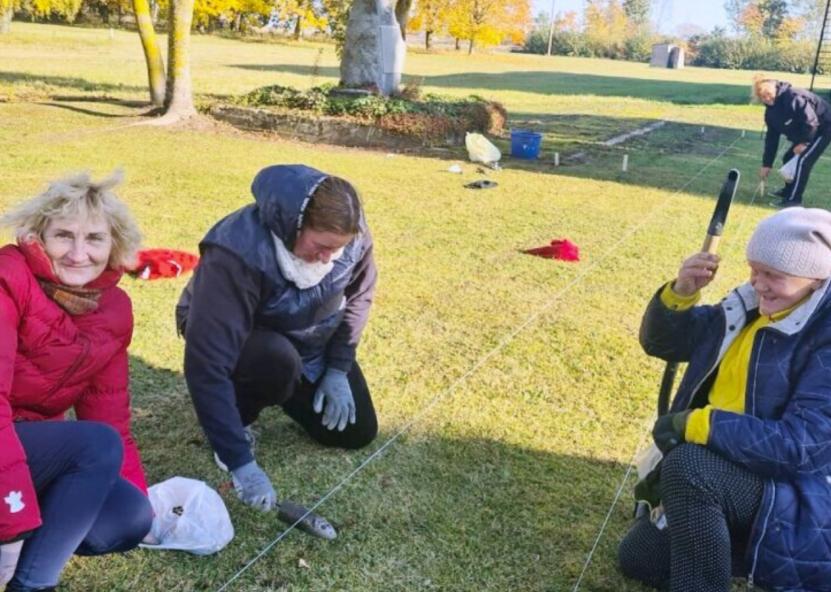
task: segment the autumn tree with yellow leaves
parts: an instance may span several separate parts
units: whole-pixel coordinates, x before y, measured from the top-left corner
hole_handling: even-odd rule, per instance
[[[414,12],[408,22],[407,29],[412,32],[416,32],[423,31],[425,35],[425,49],[429,51],[432,47],[432,39],[434,35],[443,33],[447,30],[449,17],[453,0],[417,0]]]
[[[48,17],[54,15],[61,17],[66,21],[70,23],[74,21],[82,5],[82,0],[0,0],[0,33],[4,33],[10,30],[11,23],[13,16],[15,10],[25,8],[32,16],[42,18]]]
[[[468,53],[472,53],[474,47],[496,45],[508,39],[517,44],[524,39],[531,22],[531,13],[530,0],[452,0],[447,19],[449,33],[457,39],[468,42]]]
[[[584,15],[586,41],[592,46],[601,47],[623,47],[628,36],[630,23],[621,0],[587,0]]]

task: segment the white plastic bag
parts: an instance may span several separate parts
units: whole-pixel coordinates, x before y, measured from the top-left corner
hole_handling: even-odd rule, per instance
[[[468,132],[465,136],[465,143],[469,158],[473,162],[478,162],[486,164],[497,163],[501,158],[501,154],[500,150],[481,134]]]
[[[643,480],[658,464],[661,460],[663,456],[661,452],[654,443],[647,448],[642,450],[636,455],[635,462],[639,480]]]
[[[796,175],[798,163],[800,156],[794,156],[782,166],[779,170],[779,174],[782,176],[786,183],[791,183],[794,179]]]
[[[149,487],[149,498],[155,514],[152,527],[148,538],[154,538],[159,544],[141,544],[141,548],[156,549],[183,550],[199,555],[206,555],[214,553],[225,547],[234,538],[234,531],[229,514],[219,494],[205,483],[201,481],[182,477],[175,477]]]

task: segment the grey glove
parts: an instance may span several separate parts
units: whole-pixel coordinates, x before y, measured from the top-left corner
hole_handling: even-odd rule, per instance
[[[255,460],[231,471],[233,483],[239,498],[246,504],[262,511],[271,511],[277,504],[277,494],[265,472],[257,464]]]
[[[313,407],[315,413],[320,413],[323,409],[324,398],[326,402],[322,423],[327,429],[332,430],[337,427],[338,431],[343,431],[348,423],[355,424],[356,420],[356,410],[353,396],[346,372],[332,368],[326,371],[314,396]]]

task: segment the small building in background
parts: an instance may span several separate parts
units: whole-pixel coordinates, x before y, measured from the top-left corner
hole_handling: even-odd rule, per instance
[[[685,59],[684,50],[682,47],[673,44],[665,43],[661,43],[652,45],[652,50],[650,64],[651,67],[673,68],[683,68]]]

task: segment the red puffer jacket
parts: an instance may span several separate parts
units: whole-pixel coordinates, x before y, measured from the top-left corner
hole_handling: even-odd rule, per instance
[[[111,425],[120,433],[124,444],[124,458],[121,475],[146,493],[146,482],[137,447],[131,435],[127,348],[131,339],[133,324],[131,303],[127,294],[115,286],[122,273],[108,270],[86,287],[102,290],[97,310],[73,317],[46,295],[38,282],[38,278],[57,283],[51,264],[40,243],[26,243],[18,246],[8,245],[0,249],[0,542],[10,540],[41,525],[39,509],[25,455],[12,422],[23,420],[61,420],[66,411],[74,407],[77,419],[99,421]]]

